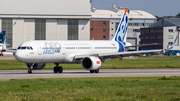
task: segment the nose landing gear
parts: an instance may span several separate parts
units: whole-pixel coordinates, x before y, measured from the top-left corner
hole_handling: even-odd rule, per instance
[[[35,64],[33,63],[31,63],[27,64],[31,67],[28,69],[28,73],[33,73],[33,70],[32,70]]]
[[[33,71],[34,70],[30,69],[29,68],[28,73],[33,73]]]
[[[59,68],[59,63],[55,63],[56,66],[54,68],[54,73],[62,73],[63,72],[63,68],[60,66]]]

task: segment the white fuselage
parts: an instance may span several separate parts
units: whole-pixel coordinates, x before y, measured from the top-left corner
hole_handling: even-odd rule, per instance
[[[57,41],[28,41],[23,43],[18,47],[21,49],[17,49],[15,53],[15,58],[19,61],[26,63],[78,63],[81,61],[75,60],[73,59],[75,55],[81,55],[92,54],[107,53],[118,52],[120,46],[119,46],[118,42],[114,41],[94,41],[96,40],[90,41],[75,41],[77,40],[71,41],[59,41],[55,40]],[[32,49],[28,48],[26,47],[32,47]],[[123,47],[124,49],[124,46]]]

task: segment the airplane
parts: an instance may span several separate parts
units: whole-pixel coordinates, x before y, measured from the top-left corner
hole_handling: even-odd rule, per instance
[[[5,45],[4,45],[5,40],[7,40],[7,38],[5,39],[5,31],[1,31],[1,33],[0,33],[0,56],[3,56],[3,53],[2,53],[4,51],[5,48],[4,48]],[[5,39],[5,40],[4,40]]]
[[[137,51],[126,52],[125,50],[131,46],[131,44],[125,41],[124,41],[128,26],[128,22],[129,10],[125,9],[117,30],[113,39],[104,41],[105,40],[87,40],[83,41],[79,40],[67,40],[63,41],[57,40],[34,40],[25,42],[19,45],[18,49],[13,51],[14,53],[15,59],[26,64],[29,69],[28,68],[28,73],[33,73],[33,70],[39,70],[44,68],[47,63],[53,63],[57,66],[54,67],[54,73],[61,73],[63,72],[63,68],[58,64],[62,63],[69,64],[74,64],[81,63],[82,67],[85,69],[90,71],[90,73],[99,73],[99,69],[101,65],[101,62],[104,62],[108,60],[118,58],[122,60],[123,60],[123,57],[131,56],[135,56],[151,52],[161,52],[162,50],[163,49],[157,50]]]

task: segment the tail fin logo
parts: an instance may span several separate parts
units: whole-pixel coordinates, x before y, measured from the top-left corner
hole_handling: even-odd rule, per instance
[[[5,35],[5,31],[1,31],[0,36],[0,43],[3,44],[4,42]]]
[[[124,13],[119,25],[115,35],[115,41],[118,41],[123,42],[127,31],[128,25],[128,20],[129,10],[127,9],[123,11],[125,12]]]
[[[7,45],[7,38],[6,36],[4,43],[4,48],[6,51]]]

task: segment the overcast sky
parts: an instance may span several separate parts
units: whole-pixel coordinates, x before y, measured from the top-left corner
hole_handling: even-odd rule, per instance
[[[151,13],[152,15],[156,15],[160,17],[167,16],[171,16],[169,15],[173,16],[178,15],[176,14],[180,13],[180,0],[92,0],[91,7],[93,7],[97,9],[104,9],[108,7],[112,7],[112,4],[115,3],[116,5],[116,7],[125,7],[130,9],[131,10],[141,10]]]

